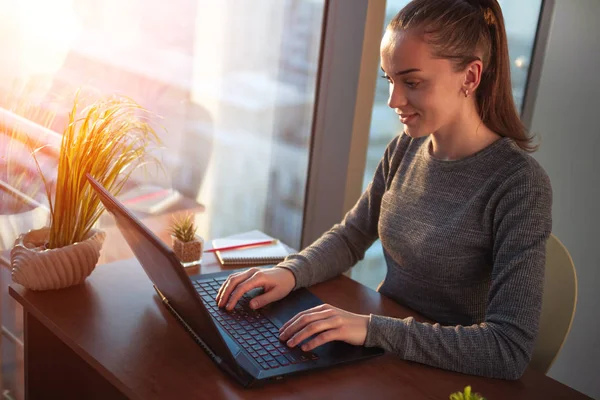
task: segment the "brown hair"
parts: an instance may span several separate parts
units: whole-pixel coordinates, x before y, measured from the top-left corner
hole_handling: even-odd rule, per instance
[[[512,94],[510,71],[510,63],[503,15],[497,0],[413,0],[394,17],[388,26],[389,30],[397,31],[415,28],[421,30],[427,43],[432,46],[434,56],[451,60],[457,70],[463,70],[471,62],[480,59],[484,65],[480,84],[476,91],[476,103],[479,114],[484,124],[493,131],[503,136],[512,138],[524,151],[532,152],[537,149],[528,135],[518,115]]]

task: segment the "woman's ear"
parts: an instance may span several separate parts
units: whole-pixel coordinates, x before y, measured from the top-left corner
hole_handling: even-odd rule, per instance
[[[474,93],[480,83],[483,70],[483,63],[479,60],[475,60],[468,64],[465,70],[464,80],[463,85],[463,92],[468,91],[465,93]]]

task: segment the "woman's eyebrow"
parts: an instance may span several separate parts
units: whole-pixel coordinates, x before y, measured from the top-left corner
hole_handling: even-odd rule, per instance
[[[396,76],[404,75],[413,72],[421,72],[421,70],[417,68],[410,68],[412,69],[408,69],[401,71],[399,71],[394,74]]]
[[[417,68],[411,68],[409,69],[408,69],[400,71],[394,73],[394,76],[399,76],[407,74],[413,72],[419,72],[423,71]],[[381,69],[384,73],[386,73],[382,66]]]

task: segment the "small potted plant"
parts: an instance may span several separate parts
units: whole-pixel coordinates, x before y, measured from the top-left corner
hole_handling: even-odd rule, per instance
[[[104,209],[85,176],[89,173],[114,195],[118,194],[135,168],[148,162],[150,145],[159,143],[158,137],[150,124],[149,112],[128,98],[114,97],[99,99],[79,113],[79,95],[76,95],[66,128],[62,136],[55,184],[51,185],[44,175],[36,157],[37,149],[31,150],[44,186],[50,210],[50,226],[19,235],[11,252],[12,276],[13,281],[33,290],[59,289],[82,283],[92,272],[98,261],[106,233],[94,227]]]
[[[203,246],[203,239],[199,236],[196,233],[197,228],[194,222],[194,214],[188,213],[180,217],[174,216],[171,225],[170,230],[172,241],[172,247],[175,254],[179,261],[186,267],[199,264],[202,258]]]
[[[484,400],[486,399],[479,394],[470,392],[472,391],[471,386],[467,386],[466,388],[465,386],[464,392],[456,392],[451,394],[449,398],[451,400]]]

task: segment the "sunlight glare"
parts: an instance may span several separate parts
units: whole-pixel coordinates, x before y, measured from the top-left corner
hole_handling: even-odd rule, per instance
[[[10,54],[11,62],[0,66],[0,79],[10,79],[16,77],[39,75],[53,75],[62,65],[81,27],[73,8],[73,0],[17,0],[0,2],[0,46],[5,54]]]

